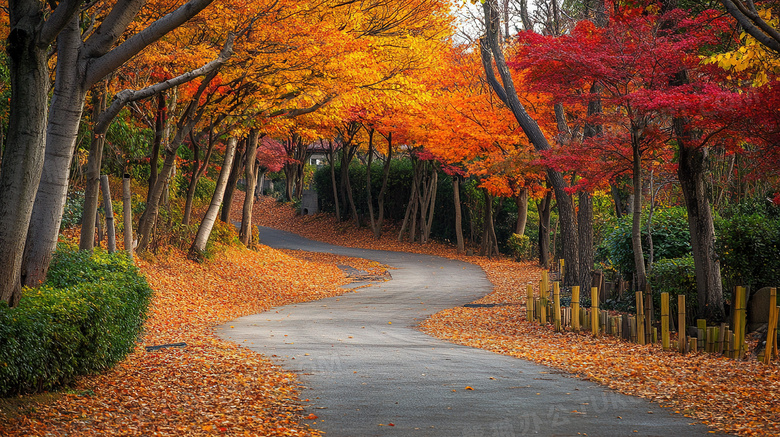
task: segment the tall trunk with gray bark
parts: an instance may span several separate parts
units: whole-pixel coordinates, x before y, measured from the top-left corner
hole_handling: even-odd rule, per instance
[[[210,205],[200,225],[194,241],[188,252],[188,258],[193,260],[200,259],[205,251],[207,242],[217,218],[222,201],[230,171],[235,156],[237,140],[232,136],[228,143],[222,167]]]

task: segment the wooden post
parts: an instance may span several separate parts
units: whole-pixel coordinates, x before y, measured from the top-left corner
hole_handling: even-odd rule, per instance
[[[669,296],[668,292],[662,292],[661,295],[661,319],[662,341],[662,347],[664,351],[669,350],[670,346],[669,323]]]
[[[720,327],[718,331],[718,340],[717,353],[722,354],[723,354],[725,349],[724,346],[724,341],[726,338],[727,325],[725,323],[721,323]]]
[[[745,309],[744,305],[745,297],[745,288],[741,286],[737,286],[734,301],[735,310],[734,311],[734,325],[733,327],[735,340],[733,358],[738,360],[742,357],[744,350],[744,331]]]
[[[707,328],[706,323],[706,319],[697,319],[697,326],[698,334],[697,338],[698,340],[697,345],[697,349],[704,350],[706,345],[706,330]]]
[[[591,328],[593,336],[599,336],[599,313],[598,288],[592,286],[591,291]]]
[[[769,310],[769,314],[767,334],[766,345],[764,355],[764,361],[767,365],[770,363],[773,352],[774,340],[776,335],[777,325],[777,320],[775,319],[777,298],[776,293],[776,288],[770,288]]]
[[[562,329],[561,304],[560,303],[560,282],[553,282],[553,315],[555,331],[559,333]]]
[[[580,320],[579,316],[580,310],[580,286],[572,286],[572,298],[571,302],[572,320],[572,328],[574,332],[579,332],[580,328]]]
[[[544,296],[540,297],[540,324],[542,325],[546,325],[547,323],[548,300],[547,296]]]
[[[686,315],[685,296],[681,294],[682,295],[678,295],[678,341],[679,349],[680,353],[684,354],[686,350]]]
[[[542,273],[542,275],[540,287],[540,297],[549,297],[549,272],[545,269]]]
[[[113,254],[116,250],[116,241],[114,220],[113,207],[110,192],[109,181],[107,175],[101,175],[100,180],[101,190],[103,194],[103,199],[106,219],[107,241],[108,252]]]
[[[533,284],[527,284],[526,310],[526,321],[530,321],[534,320],[534,305]]]
[[[124,239],[125,251],[127,252],[131,262],[134,262],[133,251],[133,232],[132,213],[131,190],[130,183],[131,181],[130,174],[125,173],[123,179],[123,213]]]
[[[637,342],[642,345],[644,345],[646,341],[645,332],[644,318],[643,301],[643,295],[642,291],[636,291],[636,304],[637,336]]]

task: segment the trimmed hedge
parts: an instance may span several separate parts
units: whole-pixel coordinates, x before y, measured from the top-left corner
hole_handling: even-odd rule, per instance
[[[9,308],[6,303],[0,303],[0,396],[45,390],[67,383],[76,376],[98,372],[110,368],[133,350],[142,328],[153,291],[123,251],[111,254],[96,250],[94,254],[61,247],[55,255],[46,282],[39,288],[25,289],[17,307]]]
[[[655,311],[660,318],[661,298],[661,293],[666,292],[670,294],[670,314],[677,314],[678,295],[685,295],[686,301],[686,312],[689,322],[695,320],[698,306],[697,289],[693,256],[689,254],[679,258],[669,258],[660,260],[654,264],[648,279],[652,285],[652,289]]]

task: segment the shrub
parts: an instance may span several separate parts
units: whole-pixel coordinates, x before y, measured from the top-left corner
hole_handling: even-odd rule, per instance
[[[654,260],[659,261],[665,259],[678,258],[691,253],[690,238],[686,209],[679,207],[673,207],[655,210],[652,221],[652,235]],[[616,222],[614,227],[611,231],[607,231],[603,241],[598,251],[600,257],[606,258],[624,278],[629,279],[635,270],[631,237],[632,220],[629,215]],[[650,251],[647,242],[647,214],[643,214],[641,230],[644,256],[646,262]]]
[[[107,369],[123,359],[134,347],[145,319],[152,292],[145,280],[123,251],[110,255],[100,251],[93,253],[79,252],[72,248],[60,248],[55,256],[46,282],[40,288],[24,289],[18,307],[10,308],[4,303],[0,303],[0,395],[46,390],[71,381],[75,376],[93,373]]]
[[[670,315],[677,313],[677,296],[683,294],[686,299],[686,314],[689,321],[694,321],[697,307],[697,289],[693,256],[687,255],[683,257],[664,259],[655,263],[649,277],[652,288],[654,305],[657,315],[660,319],[661,293],[666,292],[670,294]]]
[[[530,239],[527,235],[521,235],[513,233],[508,240],[507,244],[512,255],[517,261],[525,261],[532,260],[535,255]]]
[[[83,212],[84,196],[84,192],[81,191],[70,192],[66,199],[66,203],[64,209],[60,229],[66,229],[78,225],[81,221]]]

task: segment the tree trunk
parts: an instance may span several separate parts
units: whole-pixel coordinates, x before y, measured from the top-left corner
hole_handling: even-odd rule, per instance
[[[94,129],[91,138],[87,164],[85,191],[82,212],[82,219],[79,245],[79,249],[89,251],[93,250],[94,243],[95,219],[98,207],[98,192],[99,192],[103,150],[105,142],[105,132],[95,132]],[[104,81],[93,93],[93,120],[97,119],[98,115],[104,111],[106,104],[105,95],[107,83]]]
[[[592,282],[592,272],[594,264],[593,224],[593,199],[590,193],[584,192],[578,193],[579,198],[578,221],[578,231],[580,254],[579,260],[580,264],[580,274],[579,285],[588,291]]]
[[[239,234],[239,239],[246,247],[251,247],[253,243],[252,238],[253,234],[252,229],[252,212],[254,201],[254,192],[257,179],[256,175],[258,168],[256,161],[259,134],[256,130],[252,129],[249,134],[246,153],[245,164],[246,192],[243,205],[241,226]]]
[[[480,42],[482,59],[488,83],[502,101],[508,106],[531,143],[537,151],[549,150],[551,146],[535,120],[531,118],[519,100],[499,42],[500,22],[497,11],[496,0],[486,0],[483,4],[483,8],[487,30],[486,35]],[[573,201],[566,191],[566,184],[560,172],[549,168],[545,171],[555,193],[564,240],[563,253],[567,267],[564,281],[564,285],[575,285],[579,278],[579,261],[578,238],[575,213]],[[495,76],[492,60],[495,60],[495,65],[501,79],[500,84]]]
[[[134,262],[133,249],[133,231],[132,212],[131,181],[129,174],[125,173],[123,179],[123,224],[124,230],[123,232],[125,249],[131,262]]]
[[[372,128],[366,128],[368,132],[368,137],[369,137],[367,158],[366,171],[366,189],[367,205],[369,213],[369,223],[376,239],[380,239],[381,227],[377,229],[377,224],[375,220],[374,210],[371,189],[371,168],[374,152],[373,141],[375,130]]]
[[[116,252],[116,241],[114,219],[113,206],[110,191],[109,181],[107,175],[101,175],[100,180],[101,190],[103,194],[103,200],[105,212],[105,216],[107,237],[107,248],[109,253],[112,253]]]
[[[15,307],[21,296],[21,281],[20,276],[26,235],[32,212],[35,195],[38,186],[44,159],[45,135],[47,120],[49,81],[49,70],[47,64],[48,42],[38,43],[38,31],[44,17],[40,2],[24,1],[9,1],[10,31],[6,48],[10,64],[10,84],[12,91],[6,147],[2,157],[2,168],[0,172],[0,299]]]
[[[337,220],[341,220],[340,204],[339,199],[339,192],[335,172],[336,151],[332,141],[329,141],[328,155],[328,159],[330,166],[330,171],[332,188],[334,200],[335,213]],[[321,142],[322,145],[322,139]]]
[[[232,164],[226,186],[224,189],[224,200],[222,203],[222,207],[220,216],[220,220],[225,223],[230,223],[230,214],[232,206],[232,200],[236,185],[242,171],[243,155],[246,151],[242,150],[243,145],[243,141],[237,148],[236,153],[237,159],[232,160]]]
[[[166,131],[167,121],[166,93],[162,92],[157,97],[158,106],[155,115],[155,135],[153,140],[150,158],[150,175],[148,181],[147,202],[149,201],[153,187],[155,186],[158,176],[159,154],[162,142],[164,132]]]
[[[537,203],[537,207],[539,215],[539,233],[538,237],[539,251],[539,264],[544,268],[549,268],[550,264],[550,221],[552,206],[552,193],[548,191],[545,196],[541,201]]]
[[[518,194],[514,196],[514,198],[517,208],[517,220],[516,222],[515,233],[519,235],[524,235],[527,219],[528,202],[529,192],[528,188],[522,187]]]
[[[465,247],[462,226],[462,216],[460,196],[460,189],[459,176],[456,174],[452,175],[453,200],[455,211],[455,228],[457,247],[458,254],[461,254],[465,252]]]
[[[237,142],[235,138],[231,137],[228,141],[227,149],[225,155],[222,167],[211,203],[199,227],[194,241],[188,253],[188,259],[195,260],[200,259],[205,251],[207,242],[214,224],[216,220],[226,187],[228,180],[230,169],[234,168],[233,164]]]
[[[25,253],[22,269],[23,284],[27,286],[36,286],[44,281],[51,259],[56,248],[67,193],[71,162],[87,89],[79,72],[77,53],[81,44],[81,36],[78,17],[74,17],[57,38],[58,54],[57,75],[49,113],[50,117],[47,129],[45,158],[40,183],[36,194],[25,246]]]
[[[405,214],[398,237],[398,241],[402,241],[403,235],[406,230],[410,220],[413,220],[412,216],[416,215],[416,207],[418,203],[417,197],[419,193],[418,189],[419,181],[419,163],[415,160],[413,160],[413,173],[412,186],[410,192],[410,198],[406,209]],[[410,241],[414,241],[414,229],[410,229],[409,236]]]
[[[378,198],[378,216],[375,234],[375,238],[379,239],[381,236],[382,228],[384,223],[385,209],[385,195],[387,190],[392,154],[392,133],[389,133],[386,139],[388,143],[388,150],[383,168],[382,185]]]
[[[647,291],[647,281],[641,236],[642,191],[642,169],[641,154],[636,140],[632,140],[633,146],[633,194],[632,231],[631,235],[633,255],[635,266],[635,271],[636,289],[642,291]]]

